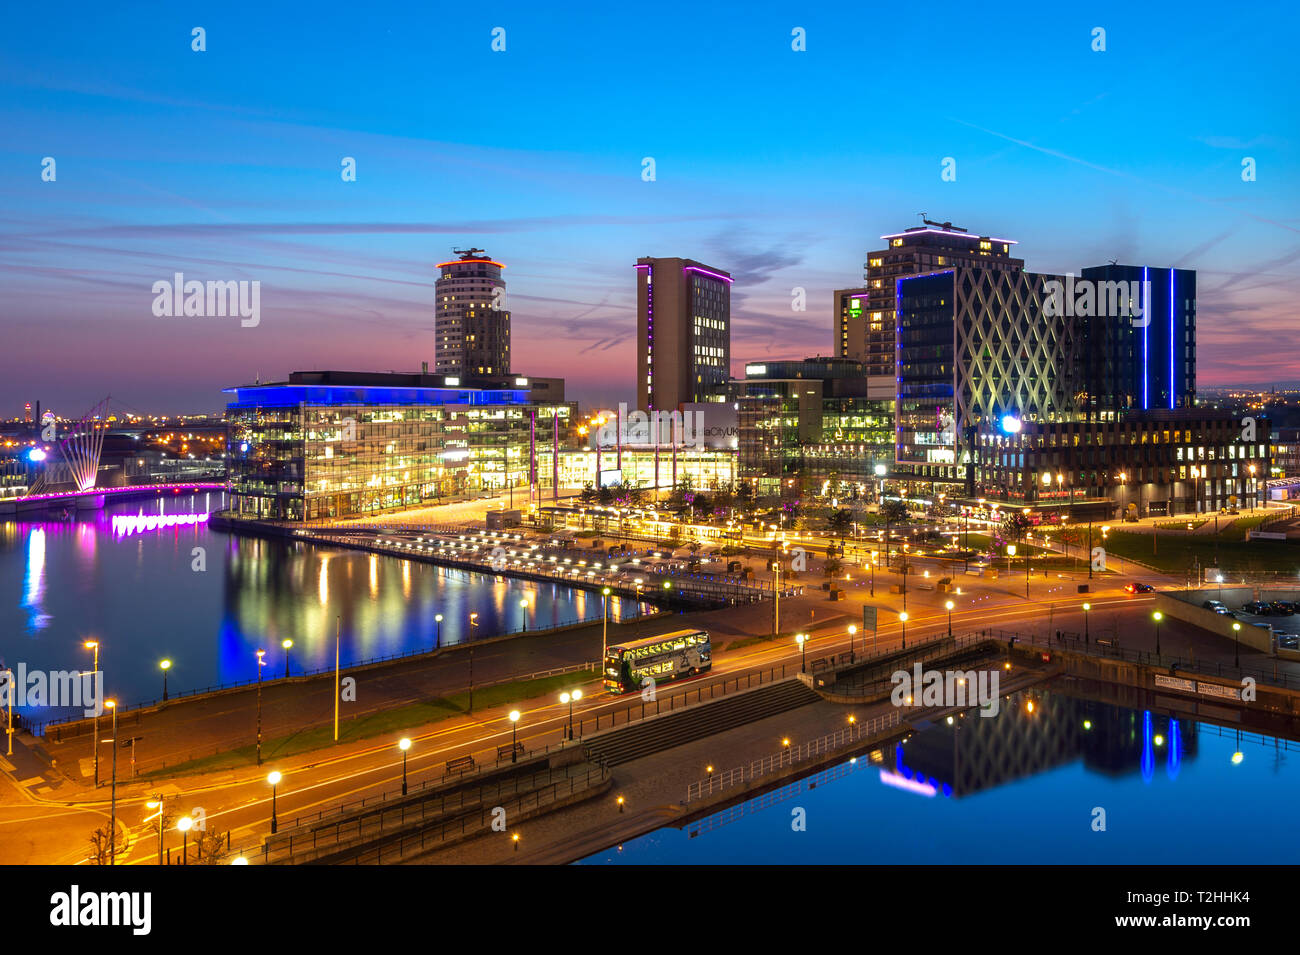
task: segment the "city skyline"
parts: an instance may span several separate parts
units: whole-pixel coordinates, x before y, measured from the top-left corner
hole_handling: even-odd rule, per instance
[[[306,29],[285,13],[258,11],[256,32],[242,28],[247,11],[89,16],[63,28],[22,12],[3,46],[11,98],[0,114],[13,135],[0,158],[5,177],[3,357],[0,361],[0,407],[15,415],[29,399],[74,415],[110,392],[134,409],[174,412],[219,410],[221,388],[309,368],[416,369],[434,359],[434,267],[456,248],[479,246],[508,263],[516,372],[567,378],[578,400],[609,405],[632,400],[637,257],[689,256],[733,273],[732,376],[748,361],[835,353],[834,289],[860,286],[864,256],[884,235],[934,219],[1017,240],[1028,271],[1062,273],[1113,260],[1195,269],[1200,277],[1201,387],[1297,381],[1300,365],[1284,350],[1257,347],[1287,330],[1300,277],[1294,263],[1300,219],[1290,190],[1297,164],[1279,57],[1265,56],[1270,40],[1232,23],[1206,36],[1196,20],[1103,6],[1082,17],[1052,11],[967,48],[959,10],[939,37],[897,11],[828,16],[761,12],[737,19],[735,6],[691,13],[705,60],[658,23],[631,54],[612,41],[633,15],[600,11],[572,31],[525,7],[413,15],[404,36],[327,13]],[[178,273],[200,281],[260,281],[261,319],[255,328],[222,318],[158,318],[150,310],[152,284]],[[868,23],[898,68],[883,68],[874,108],[840,70]],[[690,129],[634,103],[647,86],[701,108]],[[1183,65],[1208,56],[1255,71],[1249,95]],[[991,88],[952,96],[954,64],[987,61]],[[890,107],[891,76],[937,107]],[[338,70],[348,48],[368,77],[364,96]],[[440,95],[482,97],[490,111],[430,106]],[[529,78],[562,65],[571,72],[539,94]],[[1093,20],[1107,27],[1105,52],[1090,50]],[[806,52],[790,49],[793,26],[806,30]],[[205,52],[191,50],[193,25],[205,28]],[[503,53],[490,49],[498,21],[507,30]],[[41,181],[43,158],[56,160],[56,181]],[[1242,181],[1245,156],[1257,163],[1257,180]],[[807,311],[792,310],[795,288],[804,289]],[[944,159],[955,159],[956,181],[942,179]],[[644,159],[654,158],[654,181],[643,180]]]

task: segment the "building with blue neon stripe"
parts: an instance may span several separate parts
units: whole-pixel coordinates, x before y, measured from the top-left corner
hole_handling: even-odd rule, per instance
[[[563,380],[506,377],[465,379],[446,375],[323,371],[293,373],[288,381],[229,387],[227,446],[232,514],[245,518],[295,521],[353,517],[448,500],[482,491],[527,486],[536,481],[535,437],[544,440],[558,428],[566,433],[576,410],[563,400]]]

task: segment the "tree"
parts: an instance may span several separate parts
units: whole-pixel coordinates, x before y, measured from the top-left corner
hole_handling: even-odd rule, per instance
[[[842,571],[843,565],[841,561],[837,558],[828,556],[823,566],[823,571],[828,579],[834,578]]]
[[[828,530],[839,537],[842,544],[852,527],[853,521],[852,512],[846,508],[841,508],[832,512],[827,519]]]
[[[198,863],[204,865],[221,865],[229,854],[226,839],[222,835],[214,830],[206,830],[199,831],[195,840]]]
[[[595,503],[598,495],[591,483],[586,483],[579,495],[580,501],[586,505],[591,505]]]
[[[901,501],[895,500],[884,501],[880,508],[880,512],[886,523],[885,533],[886,555],[886,567],[890,567],[890,532],[893,524],[904,524],[909,520],[910,516],[905,504]]]
[[[1001,526],[1002,534],[1009,540],[1021,540],[1033,525],[1031,519],[1022,511],[1012,511],[1004,516]]]
[[[91,854],[88,860],[93,865],[109,865],[115,852],[120,854],[124,848],[122,834],[114,829],[111,823],[107,822],[102,826],[93,830],[89,838],[91,846]]]

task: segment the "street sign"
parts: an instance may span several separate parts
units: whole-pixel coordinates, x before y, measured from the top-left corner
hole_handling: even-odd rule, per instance
[[[876,631],[877,627],[877,608],[864,605],[863,610],[863,629],[866,630]]]

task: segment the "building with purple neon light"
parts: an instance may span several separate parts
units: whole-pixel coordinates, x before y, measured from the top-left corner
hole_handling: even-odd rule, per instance
[[[1015,240],[974,234],[949,222],[939,223],[925,220],[923,225],[880,237],[888,243],[887,248],[868,253],[864,265],[865,287],[860,290],[836,291],[837,337],[834,354],[863,362],[867,368],[871,397],[892,398],[894,382],[895,343],[895,280],[901,276],[925,273],[957,266],[976,267],[993,271],[1023,271],[1024,261],[1010,256]]]
[[[674,411],[691,402],[724,401],[726,384],[730,377],[730,274],[691,259],[671,257],[643,257],[637,260],[637,404],[641,410]]]

